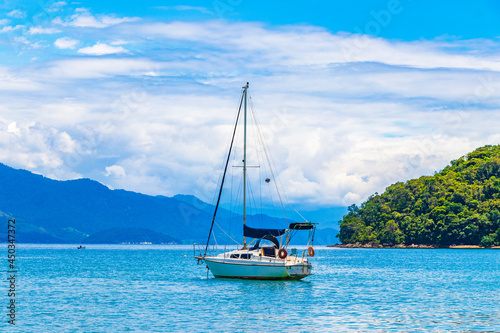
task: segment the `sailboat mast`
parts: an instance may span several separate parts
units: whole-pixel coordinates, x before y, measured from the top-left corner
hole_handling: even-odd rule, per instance
[[[246,85],[244,88],[244,136],[243,159],[243,226],[245,226],[246,222],[246,173],[247,169],[246,165],[247,161],[246,160],[246,153],[247,131],[247,92],[249,85],[248,81]],[[247,237],[243,236],[243,248],[246,248],[246,238]]]

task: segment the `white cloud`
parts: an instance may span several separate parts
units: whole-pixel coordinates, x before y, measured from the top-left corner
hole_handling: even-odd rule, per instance
[[[321,28],[304,26],[291,26],[279,29],[267,29],[260,24],[254,23],[237,23],[229,24],[219,21],[209,22],[181,22],[144,24],[133,28],[136,32],[145,36],[192,42],[196,42],[200,45],[213,45],[230,52],[239,59],[248,58],[251,62],[257,55],[262,65],[313,66],[324,66],[357,62],[372,62],[386,64],[392,66],[405,66],[419,68],[456,68],[500,71],[500,64],[495,54],[488,56],[484,54],[480,57],[472,52],[465,52],[459,53],[447,51],[447,45],[440,42],[435,43],[426,41],[408,42],[391,42],[381,38],[351,34],[332,34]],[[465,43],[461,45],[466,51],[469,46]],[[473,40],[471,45],[478,44]]]
[[[11,94],[14,92],[20,92],[24,93],[41,89],[42,85],[28,78],[18,74],[17,75],[12,73],[6,68],[0,66],[0,92],[5,92]]]
[[[29,33],[33,35],[34,34],[52,34],[61,32],[61,30],[53,28],[46,28],[39,26],[35,27],[31,27],[28,32]]]
[[[109,43],[114,46],[117,45],[125,45],[130,43],[129,41],[123,40],[119,39],[121,40],[116,40]]]
[[[204,7],[199,7],[182,5],[178,5],[176,6],[155,6],[154,8],[162,10],[166,10],[185,11],[195,11],[207,14],[214,14],[206,8]]]
[[[124,53],[128,53],[128,50],[120,46],[113,46],[103,43],[98,42],[94,45],[89,47],[85,47],[78,50],[78,53],[90,55],[106,55]]]
[[[23,36],[19,36],[21,37],[14,37],[14,42],[22,46],[23,48],[28,49],[38,49],[43,48],[43,46],[39,41],[35,42],[29,40],[25,37]]]
[[[49,12],[56,12],[60,10],[68,4],[64,1],[59,1],[50,5],[50,7],[48,9]]]
[[[122,18],[111,16],[106,15],[98,16],[97,17],[93,15],[85,9],[81,8],[82,9],[77,10],[77,13],[64,20],[59,17],[54,19],[52,22],[59,25],[68,26],[90,28],[103,28],[123,23],[134,22],[141,19],[137,17],[122,17]]]
[[[106,170],[105,176],[107,177],[111,176],[121,178],[126,177],[125,169],[121,166],[117,165],[111,165],[113,166],[109,166],[105,167],[105,172]]]
[[[8,19],[0,19],[0,25],[6,25],[10,23],[10,20]]]
[[[106,42],[80,49],[78,55],[28,66],[0,69],[0,157],[41,173],[62,178],[75,174],[97,179],[110,186],[154,194],[192,193],[209,202],[215,189],[242,84],[249,80],[252,103],[264,125],[281,181],[291,202],[321,205],[348,205],[361,202],[376,191],[381,192],[392,183],[432,173],[444,167],[448,162],[481,145],[498,143],[500,139],[494,120],[500,109],[500,81],[497,55],[500,45],[496,40],[403,42],[346,34],[334,34],[320,28],[303,26],[269,27],[254,23],[212,22],[139,23],[106,30]],[[141,40],[136,44],[141,50],[125,57],[113,56],[128,51],[118,46],[125,40]],[[55,41],[56,48],[76,47],[78,41],[65,37]],[[37,146],[26,137],[31,132],[46,146]],[[105,25],[103,17],[93,17],[95,25]],[[105,55],[109,57],[82,57],[81,54]],[[33,121],[40,125],[28,129],[25,125]],[[28,98],[21,98],[28,89],[33,89]],[[16,141],[14,131],[25,139]]]
[[[7,14],[9,17],[18,18],[22,18],[26,17],[26,13],[16,9],[12,11]]]
[[[66,153],[73,153],[77,150],[78,146],[78,143],[72,139],[70,135],[66,132],[65,131],[60,133],[55,137],[53,145],[54,149],[61,152]]]
[[[69,37],[64,37],[57,39],[54,43],[55,46],[60,49],[75,49],[78,44],[81,43],[77,40]]]
[[[7,131],[0,130],[0,142],[3,142],[0,146],[0,160],[4,163],[17,168],[23,168],[39,172],[45,175],[50,175],[54,178],[61,179],[67,179],[82,176],[72,171],[65,165],[65,161],[61,157],[60,153],[53,149],[52,144],[54,138],[58,137],[59,131],[54,128],[48,128],[38,123],[30,121],[26,122],[11,122]],[[0,124],[6,120],[0,118]]]
[[[12,32],[13,31],[18,30],[24,27],[24,25],[18,25],[14,26],[6,26],[1,29],[0,28],[0,33]]]
[[[7,132],[12,133],[19,137],[20,135],[20,130],[17,126],[16,122],[12,122],[8,125]]]
[[[111,16],[103,16],[102,18],[101,16],[101,21],[104,25],[108,26],[115,25],[123,23],[134,22],[140,20],[140,18],[136,17],[127,17],[119,18]]]
[[[78,79],[114,77],[115,76],[138,76],[157,68],[161,68],[162,64],[157,62],[151,61],[147,59],[114,59],[107,58],[103,59],[80,59],[56,61],[48,65],[48,72],[44,73],[44,77],[51,77],[61,79]]]

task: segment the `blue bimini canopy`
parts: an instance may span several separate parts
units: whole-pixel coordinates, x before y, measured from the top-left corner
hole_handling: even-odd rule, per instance
[[[308,222],[304,223],[292,223],[289,225],[289,229],[292,230],[308,230],[313,229],[315,228],[315,224]]]
[[[279,248],[279,243],[277,239],[275,237],[283,235],[286,231],[286,229],[260,229],[248,227],[245,224],[244,229],[244,236],[253,238],[269,240],[270,241],[278,248]],[[257,248],[260,241],[260,239],[256,244]]]
[[[275,237],[283,235],[286,231],[286,229],[264,229],[252,228],[245,225],[244,228],[244,235],[245,237],[258,238],[263,238],[268,235],[271,236],[275,236]]]

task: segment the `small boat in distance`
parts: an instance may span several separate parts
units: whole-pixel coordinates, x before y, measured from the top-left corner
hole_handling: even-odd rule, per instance
[[[80,245],[76,248],[79,249],[85,249],[85,246]]]
[[[312,274],[312,265],[309,258],[315,255],[313,244],[316,223],[306,222],[299,223],[295,222],[287,223],[289,227],[281,229],[253,228],[247,225],[247,169],[251,166],[247,166],[247,102],[249,86],[247,82],[243,89],[229,150],[223,173],[210,229],[206,245],[194,244],[195,257],[199,264],[204,262],[213,275],[218,278],[228,278],[274,280],[299,280]],[[242,170],[243,174],[242,181],[243,212],[242,216],[243,232],[243,245],[238,249],[221,253],[209,252],[209,246],[221,198],[223,188],[235,138],[236,130],[239,120],[243,104],[243,149]],[[306,230],[309,234],[307,240],[306,248],[300,251],[295,248],[290,248],[290,241],[297,232]],[[262,241],[268,241],[269,246],[261,246]],[[266,177],[265,183],[270,183],[271,179]],[[247,244],[247,238],[254,239]]]

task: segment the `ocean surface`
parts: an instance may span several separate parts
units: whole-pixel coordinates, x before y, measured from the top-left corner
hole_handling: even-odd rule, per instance
[[[77,250],[75,245],[16,245],[16,326],[7,323],[9,281],[7,279],[7,245],[1,244],[0,251],[4,278],[0,284],[1,332],[348,332],[352,331],[375,332],[500,332],[500,250],[394,249],[342,249],[319,247],[312,261],[315,274],[300,281],[253,281],[217,279],[207,273],[205,266],[196,264],[191,246],[117,245],[89,245],[83,250]]]

